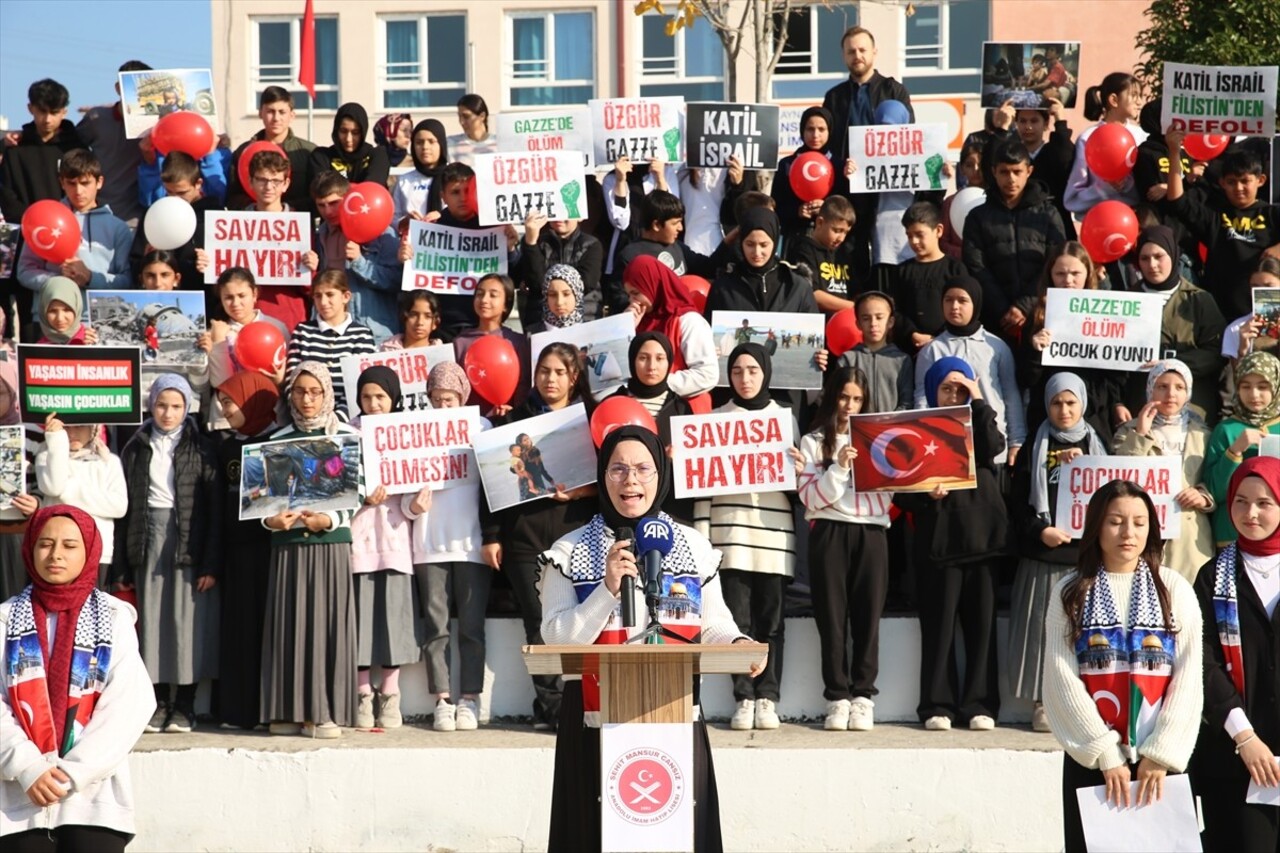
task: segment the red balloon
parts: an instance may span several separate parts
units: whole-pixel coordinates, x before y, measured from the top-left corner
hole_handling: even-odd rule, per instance
[[[1097,204],[1084,217],[1080,231],[1080,240],[1095,263],[1106,263],[1117,260],[1127,254],[1135,245],[1139,232],[1137,217],[1132,209],[1122,201],[1110,200]]]
[[[253,201],[257,200],[256,192],[253,190],[250,177],[250,166],[253,156],[263,151],[275,151],[288,159],[287,153],[276,143],[266,140],[257,140],[248,144],[241,152],[237,162],[237,176],[242,190]]]
[[[705,313],[708,296],[700,291],[690,291],[690,297],[693,304],[699,313]]]
[[[474,391],[493,407],[507,404],[515,393],[520,377],[520,367],[516,352],[511,343],[501,336],[488,335],[478,339],[468,350],[464,359],[464,365],[468,379]]]
[[[38,257],[51,263],[60,264],[76,257],[81,241],[81,231],[74,213],[66,206],[55,200],[45,199],[34,203],[26,209],[21,220],[21,230],[25,242]]]
[[[161,118],[152,131],[151,138],[156,151],[163,155],[167,155],[172,151],[181,151],[198,160],[202,159],[215,149],[216,135],[206,119],[197,113],[188,111],[179,111],[167,115]]]
[[[612,396],[600,403],[592,414],[590,421],[590,429],[595,446],[598,450],[609,433],[622,426],[633,425],[645,428],[657,435],[659,430],[653,417],[640,402],[633,398],[622,396]]]
[[[1187,135],[1183,141],[1183,148],[1190,157],[1195,160],[1205,162],[1215,158],[1224,152],[1231,142],[1231,137],[1227,135],[1211,134]]]
[[[368,243],[382,234],[389,226],[394,214],[394,207],[390,194],[384,185],[373,182],[363,182],[352,185],[344,198],[340,212],[340,221],[343,233],[348,239],[360,244]]]
[[[826,156],[817,151],[808,151],[797,156],[791,167],[789,175],[790,186],[799,200],[806,202],[825,199],[831,192],[834,185],[835,177],[834,168]]]
[[[469,219],[478,215],[478,191],[475,176],[467,180],[465,187],[465,209],[463,212],[463,219]]]
[[[256,371],[273,378],[286,361],[287,345],[283,335],[277,327],[266,321],[256,321],[245,325],[237,334],[234,346],[235,361],[244,369]]]
[[[825,331],[826,347],[832,357],[839,357],[862,341],[863,337],[861,330],[857,326],[856,314],[853,308],[846,308],[837,312],[828,320]]]
[[[1132,134],[1124,125],[1116,123],[1106,123],[1096,128],[1086,142],[1085,152],[1088,168],[1100,179],[1113,182],[1122,180],[1130,174],[1137,160],[1137,146]]]

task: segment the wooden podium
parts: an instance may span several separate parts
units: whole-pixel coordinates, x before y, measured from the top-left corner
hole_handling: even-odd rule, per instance
[[[692,700],[693,676],[700,674],[734,674],[750,672],[752,665],[765,659],[768,645],[753,642],[724,645],[683,644],[578,645],[525,645],[522,654],[530,675],[570,675],[599,674],[601,723],[688,723],[694,721]]]

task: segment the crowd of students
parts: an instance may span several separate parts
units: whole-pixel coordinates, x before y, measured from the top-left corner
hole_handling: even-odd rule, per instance
[[[1263,200],[1264,160],[1246,140],[1209,164],[1190,162],[1177,131],[1160,134],[1133,78],[1117,72],[1084,94],[1087,116],[1101,120],[1075,141],[1060,111],[1003,108],[961,150],[960,172],[987,195],[955,234],[940,192],[885,202],[835,189],[828,199],[802,203],[790,190],[791,156],[780,163],[768,194],[737,164],[719,171],[619,160],[593,189],[588,220],[550,222],[536,214],[506,233],[510,276],[485,275],[471,297],[400,290],[409,219],[478,229],[464,156],[494,148],[484,100],[469,94],[458,106],[465,133],[448,138],[441,122],[389,114],[373,128],[359,103],[339,107],[328,147],[295,136],[291,95],[274,86],[261,94],[262,131],[233,152],[226,146],[203,160],[126,144],[118,110],[65,122],[69,93],[50,79],[30,87],[33,120],[0,165],[0,199],[10,222],[40,198],[60,198],[80,220],[83,244],[75,259],[51,265],[24,247],[15,270],[18,309],[6,337],[64,345],[94,345],[98,336],[82,319],[85,289],[203,289],[210,325],[197,344],[210,358],[202,381],[165,373],[151,384],[140,430],[65,425],[54,415],[27,432],[33,483],[0,516],[0,600],[27,588],[22,533],[38,508],[69,503],[92,516],[100,546],[98,583],[137,600],[140,650],[156,701],[147,732],[191,732],[197,683],[213,680],[215,718],[225,726],[337,738],[343,729],[400,726],[399,670],[425,658],[437,732],[476,729],[485,670],[484,617],[495,571],[509,584],[530,643],[541,642],[540,572],[557,570],[544,554],[595,516],[599,487],[555,488],[548,499],[490,513],[479,485],[390,497],[378,487],[352,512],[285,511],[259,522],[238,521],[241,448],[270,439],[358,432],[361,417],[418,408],[481,405],[485,429],[596,400],[578,347],[556,343],[531,362],[528,336],[628,311],[636,321],[625,394],[652,414],[665,447],[674,414],[787,408],[796,421],[796,491],[681,501],[663,493],[662,511],[704,535],[719,553],[720,590],[738,628],[771,649],[761,676],[735,678],[732,729],[777,728],[788,583],[805,578],[820,640],[826,730],[874,728],[880,620],[891,586],[914,594],[922,633],[918,719],[929,731],[994,729],[1000,712],[996,616],[998,588],[1012,582],[1008,677],[1014,696],[1035,702],[1033,729],[1057,734],[1078,767],[1114,781],[1141,757],[1137,777],[1187,770],[1194,749],[1209,776],[1241,790],[1251,779],[1277,784],[1266,760],[1279,744],[1275,658],[1280,473],[1257,455],[1265,435],[1280,434],[1280,359],[1248,295],[1253,287],[1280,287],[1280,208]],[[206,289],[203,234],[173,252],[152,250],[141,227],[149,176],[196,208],[314,212],[311,287],[258,287],[248,269],[228,268]],[[850,415],[949,405],[972,407],[977,488],[914,494],[858,491],[851,474]],[[1040,360],[1053,335],[1044,310],[1049,288],[1132,290],[1164,295],[1160,358],[1138,372],[1046,367]],[[1153,735],[1110,728],[1080,678],[1093,633],[1127,607],[1130,578],[1145,609],[1165,632],[1174,674]],[[821,395],[771,389],[771,352],[748,339],[731,352],[723,386],[709,320],[712,310],[832,313],[853,308],[862,341],[838,358],[820,349]],[[1053,519],[1063,465],[1082,454],[1180,457],[1181,536],[1162,544],[1146,496],[1110,486],[1077,541]],[[343,356],[453,343],[457,360],[432,367],[425,400],[406,401],[393,370],[371,367],[346,389],[339,366]],[[1074,216],[1109,198],[1132,204],[1144,227],[1128,257],[1100,266],[1074,238]],[[513,399],[497,405],[476,395],[460,365],[473,342],[501,335],[520,356],[521,383]],[[393,185],[396,219],[383,235],[360,245],[344,236],[338,212],[350,184],[368,179]],[[1088,170],[1083,146],[1095,126],[1124,122],[1142,146],[1133,177],[1102,182]],[[288,340],[286,364],[272,377],[240,367],[235,337],[253,321],[271,322]],[[845,129],[829,104],[804,111],[801,150],[822,152],[846,176]],[[534,726],[552,729],[560,721],[560,681],[535,676]],[[20,423],[14,360],[0,360],[0,424]],[[1222,623],[1221,600],[1238,607],[1247,693]],[[1106,538],[1111,527],[1139,530],[1141,560]],[[248,187],[238,185],[238,160],[257,139],[284,149],[251,154]],[[450,673],[449,614],[457,616],[460,672]],[[680,276],[710,279],[704,311]],[[1277,830],[1264,816],[1238,831],[1253,841]],[[891,79],[869,106],[910,97]],[[964,674],[957,672],[956,628],[964,634]]]

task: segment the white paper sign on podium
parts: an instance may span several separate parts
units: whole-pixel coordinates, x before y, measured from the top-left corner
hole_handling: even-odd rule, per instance
[[[680,853],[694,850],[694,800],[693,733],[690,723],[627,723],[603,725],[601,732],[601,800],[602,852],[607,853],[636,853],[641,850]]]

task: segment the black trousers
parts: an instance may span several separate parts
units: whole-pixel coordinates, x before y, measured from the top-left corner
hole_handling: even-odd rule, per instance
[[[886,600],[888,584],[888,555],[885,529],[878,526],[817,519],[810,534],[809,561],[814,618],[819,634],[824,696],[828,701],[873,696],[877,694],[879,624]]]
[[[6,836],[2,841],[6,853],[121,853],[133,839],[132,835],[102,827],[79,825],[64,825],[51,830],[37,829]]]
[[[1065,853],[1089,853],[1085,840],[1076,791],[1080,788],[1106,784],[1101,770],[1085,768],[1070,757],[1063,753],[1063,783],[1062,788]],[[1131,781],[1136,779],[1137,765],[1130,765]],[[1242,849],[1238,853],[1246,853]],[[1169,776],[1177,775],[1170,772]]]
[[[1205,829],[1201,836],[1204,853],[1280,853],[1280,809],[1268,806],[1244,803],[1248,787],[1248,776],[1229,779],[1203,777],[1193,773],[1191,779],[1194,793],[1200,797]]]
[[[921,722],[936,715],[967,721],[977,715],[998,716],[1000,702],[998,679],[996,631],[995,574],[992,563],[980,562],[965,565],[923,566],[920,574],[917,596],[922,645],[918,715]],[[956,656],[956,626],[964,632],[965,670],[962,689]]]
[[[733,676],[734,701],[762,698],[777,702],[780,697],[779,689],[782,676],[785,630],[783,601],[788,578],[782,575],[724,569],[719,573],[723,597],[739,629],[757,641],[769,644],[768,659],[765,670],[755,680],[745,673]]]
[[[526,642],[531,645],[540,645],[544,642],[540,632],[542,613],[541,600],[537,589],[538,567],[533,560],[511,560],[504,562],[503,573],[509,582],[518,606],[525,632]],[[535,691],[533,714],[536,722],[543,722],[553,726],[558,725],[562,688],[560,676],[536,675],[531,677]]]

